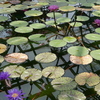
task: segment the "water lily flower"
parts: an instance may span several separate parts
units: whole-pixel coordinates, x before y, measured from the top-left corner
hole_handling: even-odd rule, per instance
[[[21,92],[23,91],[21,90],[20,90],[13,88],[15,89],[8,90],[8,94],[5,96],[8,97],[8,100],[23,100],[23,98],[26,98],[22,96],[26,93]]]
[[[9,78],[10,74],[7,72],[0,72],[0,81],[5,80],[9,80]]]
[[[59,6],[55,5],[52,5],[47,8],[51,11],[55,11],[59,9]]]
[[[98,26],[100,26],[100,19],[96,19],[95,21],[94,19],[94,23]]]

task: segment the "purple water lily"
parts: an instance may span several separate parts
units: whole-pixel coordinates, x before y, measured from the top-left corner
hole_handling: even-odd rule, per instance
[[[94,19],[94,23],[98,26],[100,26],[100,19],[96,19],[95,21]]]
[[[55,5],[52,5],[47,8],[51,11],[55,11],[59,9],[59,6]]]
[[[1,82],[3,80],[9,80],[9,78],[10,74],[7,72],[0,72],[0,78]]]

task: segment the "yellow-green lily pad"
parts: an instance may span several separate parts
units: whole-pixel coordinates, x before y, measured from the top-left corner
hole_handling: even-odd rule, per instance
[[[0,42],[0,54],[5,52],[7,50],[7,46],[5,44],[1,44]]]
[[[1,64],[4,60],[4,57],[0,55],[0,62]]]
[[[81,22],[72,22],[69,24],[73,27],[79,27],[83,25]]]
[[[61,13],[55,12],[55,16],[56,18],[61,17],[62,17],[62,14]],[[54,13],[52,12],[51,12],[46,15],[49,17],[54,18]]]
[[[7,16],[0,16],[0,22],[5,21],[9,19]]]
[[[96,92],[97,90],[97,94],[100,95],[100,83],[96,85],[94,89],[95,89]]]
[[[4,27],[0,25],[0,31],[4,30]]]
[[[77,16],[77,19],[75,20],[80,21],[85,21],[89,20],[89,17],[85,16]]]
[[[100,17],[100,11],[96,11],[92,12],[93,15],[96,16]]]
[[[96,28],[95,31],[95,32],[100,33],[100,28]]]
[[[72,43],[76,41],[76,38],[71,36],[67,36],[63,38],[63,40],[69,43]]]

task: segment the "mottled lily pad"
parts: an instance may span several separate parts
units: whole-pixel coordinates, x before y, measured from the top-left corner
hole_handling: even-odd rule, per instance
[[[66,41],[59,39],[55,39],[57,40],[51,40],[49,43],[50,46],[55,47],[62,47],[66,45],[68,43]]]
[[[35,60],[41,63],[49,63],[54,61],[55,59],[56,61],[56,57],[57,58],[55,54],[50,52],[46,52],[38,54],[35,58]]]
[[[70,61],[74,63],[75,64],[80,64],[85,65],[90,64],[93,60],[93,58],[89,55],[84,56],[80,57],[71,55],[70,57]]]
[[[72,43],[76,41],[76,38],[71,36],[67,36],[63,38],[63,40],[69,43]]]
[[[4,57],[0,55],[0,62],[1,64],[4,60]]]
[[[25,62],[28,58],[29,57],[25,54],[21,53],[12,53],[10,54],[9,54],[5,56],[5,60],[10,63],[20,63]]]
[[[96,11],[92,12],[93,15],[96,16],[100,17],[100,11]]]
[[[33,28],[29,27],[28,27],[22,26],[24,27],[19,27],[15,29],[15,32],[20,33],[29,33],[33,31]]]
[[[12,26],[16,27],[27,26],[28,24],[28,22],[20,20],[16,20],[18,21],[13,21],[9,24]]]
[[[19,37],[13,37],[7,40],[7,43],[11,45],[18,45],[23,44],[28,42],[28,39],[26,37],[22,37],[18,36]]]
[[[10,3],[6,4],[2,3],[1,2],[0,7],[5,8],[11,6],[11,4]]]
[[[83,56],[88,55],[89,51],[87,48],[80,46],[71,46],[73,47],[69,47],[67,50],[69,54],[76,56]]]
[[[100,96],[100,83],[96,85],[94,89],[95,89],[96,92],[97,90],[97,94],[99,94]]]
[[[0,54],[5,52],[7,50],[7,46],[4,44],[0,44]]]
[[[11,78],[16,78],[21,76],[21,75],[25,70],[25,68],[21,66],[14,65],[10,65],[10,66],[5,67],[3,71],[6,72],[8,72],[9,73]]]
[[[4,27],[0,25],[0,31],[4,30]]]
[[[46,25],[41,23],[33,23],[35,24],[30,24],[30,27],[34,29],[41,29],[46,27]]]
[[[93,34],[89,34],[85,35],[85,38],[90,39],[88,40],[99,41],[100,39],[100,35],[98,34],[91,33]]]
[[[75,20],[80,21],[85,21],[89,20],[89,17],[85,16],[77,16],[77,19]]]
[[[60,68],[62,67],[52,66],[48,66],[50,67],[47,67],[42,70],[42,74],[44,77],[53,78],[57,78],[62,76],[63,74],[64,76],[64,69]]]
[[[42,72],[40,70],[33,68],[29,69],[27,69],[22,73],[21,78],[21,79],[29,81],[35,81],[41,78],[42,76]]]
[[[49,17],[54,18],[54,14],[55,13],[51,12],[46,15]],[[57,13],[56,11],[55,16],[57,18],[62,16],[62,14],[61,13]]]
[[[72,22],[69,24],[73,27],[78,27],[82,26],[82,23],[80,22]]]
[[[86,99],[85,95],[81,92],[77,90],[72,90],[70,91],[62,91],[58,96],[58,100],[86,100]]]
[[[52,84],[54,89],[62,91],[63,90],[70,90],[75,88],[77,84],[74,80],[73,82],[73,79],[69,77],[60,77],[55,79],[50,83]]]
[[[25,14],[25,15],[30,16],[35,16],[33,17],[38,16],[39,16],[43,14],[41,11],[33,10],[28,10],[30,11],[26,11]]]
[[[30,35],[29,38],[31,41],[41,41],[46,39],[46,36],[43,36],[43,34],[33,34],[35,35]]]
[[[95,31],[95,32],[100,33],[100,28],[96,28]]]
[[[9,19],[7,16],[0,16],[0,22],[5,21]]]
[[[90,54],[94,59],[99,60],[100,60],[100,50],[98,49],[99,50],[94,50],[90,52]]]

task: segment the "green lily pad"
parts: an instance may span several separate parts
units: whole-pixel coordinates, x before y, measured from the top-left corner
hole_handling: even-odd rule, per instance
[[[63,7],[59,7],[59,10],[66,12],[69,11],[74,11],[75,9],[75,7],[71,6],[61,6]]]
[[[10,66],[5,67],[3,71],[6,72],[8,72],[9,73],[11,78],[16,78],[21,76],[21,75],[25,70],[25,68],[21,66],[14,65],[10,65]]]
[[[0,31],[4,30],[4,27],[0,25]]]
[[[28,42],[28,39],[26,37],[22,37],[18,36],[20,37],[13,37],[7,40],[7,43],[11,45],[18,45],[23,44]]]
[[[54,20],[52,20],[44,22],[48,25],[52,26],[55,25],[54,22]]]
[[[9,3],[7,4],[1,3],[0,6],[0,7],[4,8],[9,7],[12,5]]]
[[[61,18],[56,19],[56,22],[60,24],[63,23],[67,23],[71,21],[71,19],[66,17],[65,19],[65,17],[61,17]]]
[[[50,52],[46,52],[38,54],[35,58],[35,60],[41,63],[49,63],[54,61],[55,59],[56,61],[56,57],[57,58],[55,54]]]
[[[80,21],[85,21],[89,20],[89,17],[85,16],[77,16],[77,19],[75,20]]]
[[[97,94],[99,94],[100,96],[100,83],[96,85],[94,89],[95,89],[96,92],[97,90]]]
[[[68,77],[61,77],[54,79],[51,83],[53,86],[53,88],[60,91],[65,90],[70,90],[75,88],[77,84],[74,80],[73,82],[73,79]]]
[[[35,5],[37,3],[33,1],[25,1],[21,4],[26,5]]]
[[[9,18],[5,16],[0,16],[0,22],[8,20]]]
[[[0,54],[5,52],[7,50],[7,46],[5,44],[1,44],[0,42]]]
[[[15,29],[15,32],[20,33],[29,33],[33,31],[33,28],[24,26],[20,27],[19,27]]]
[[[95,17],[96,16],[100,17],[100,11],[95,11],[92,13]]]
[[[64,69],[60,67],[54,66],[50,66],[48,67],[47,67],[42,70],[42,74],[44,77],[53,78],[57,78],[62,76],[63,74],[64,76]]]
[[[94,59],[99,60],[100,60],[100,50],[98,49],[99,50],[94,50],[90,52],[90,54]]]
[[[44,6],[49,5],[49,3],[47,2],[40,2],[36,4],[38,4]]]
[[[33,34],[35,35],[30,35],[29,38],[31,41],[41,41],[46,39],[46,36],[43,36],[43,34]]]
[[[71,46],[73,47],[69,47],[67,51],[69,54],[76,56],[83,56],[88,55],[89,51],[87,48],[80,46]]]
[[[27,69],[22,73],[21,78],[21,79],[29,81],[35,81],[41,78],[42,76],[42,72],[40,70],[33,68],[29,69]]]
[[[56,18],[61,17],[62,17],[62,14],[61,13],[55,12],[55,16]],[[49,17],[54,18],[54,13],[52,12],[51,12],[46,15]]]
[[[89,34],[85,35],[85,38],[90,39],[88,40],[99,41],[100,39],[100,35],[98,34],[91,33],[93,34]]]
[[[16,27],[27,26],[28,24],[28,22],[20,20],[16,20],[18,21],[13,21],[9,24],[12,26]]]
[[[80,22],[71,22],[70,25],[74,27],[78,27],[82,26],[82,23]]]
[[[50,46],[55,47],[62,47],[66,45],[68,43],[66,41],[59,39],[55,39],[57,40],[51,40],[49,43]]]
[[[27,6],[26,5],[18,4],[19,5],[15,5],[15,9],[18,10],[22,10],[27,9]]]
[[[100,28],[96,28],[95,31],[95,32],[100,33]]]
[[[30,24],[30,27],[34,29],[41,29],[46,27],[46,25],[41,23],[33,23],[35,24]]]
[[[58,96],[58,100],[86,100],[86,99],[85,95],[81,92],[77,90],[72,90],[70,91],[62,91]]]
[[[33,10],[28,10],[30,11],[26,11],[25,14],[25,15],[30,16],[35,16],[33,17],[38,16],[39,16],[43,14],[41,11]]]
[[[63,40],[69,43],[72,43],[76,41],[76,38],[71,36],[67,36],[63,38]]]
[[[0,62],[1,64],[4,60],[4,57],[0,55]]]
[[[84,6],[89,7],[91,7],[95,5],[93,3],[89,3],[85,2],[81,4]],[[83,1],[84,0],[82,0],[82,1]]]

